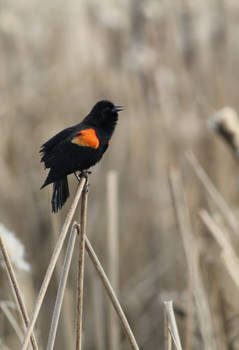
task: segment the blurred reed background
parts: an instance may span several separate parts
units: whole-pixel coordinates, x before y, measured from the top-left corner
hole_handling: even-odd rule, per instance
[[[107,268],[106,224],[107,220],[106,189],[106,174],[112,168],[119,173],[119,295],[141,349],[163,349],[163,300],[173,299],[182,342],[185,349],[239,349],[239,291],[221,256],[221,248],[200,219],[199,210],[205,208],[222,228],[227,227],[224,216],[210,197],[185,156],[186,151],[193,151],[199,161],[229,205],[233,214],[238,215],[239,195],[238,164],[227,147],[207,126],[207,118],[218,109],[227,105],[239,110],[238,88],[239,74],[239,3],[234,0],[183,1],[155,0],[110,1],[76,0],[47,2],[19,0],[14,2],[2,0],[0,6],[0,222],[19,237],[25,246],[26,260],[31,264],[31,272],[16,271],[30,315],[48,263],[54,243],[70,203],[57,215],[51,215],[50,204],[51,188],[39,191],[46,174],[40,161],[39,150],[42,143],[61,129],[79,122],[97,100],[105,98],[125,107],[110,146],[101,163],[95,167],[90,179],[87,232],[103,264]],[[181,174],[190,215],[194,243],[189,250],[198,257],[197,270],[201,276],[201,287],[206,297],[214,341],[208,346],[195,301],[193,275],[184,242],[178,228],[168,178],[169,166]],[[107,300],[87,258],[86,265],[84,319],[84,349],[109,349],[106,309]],[[75,266],[71,271],[65,303],[56,345],[57,349],[71,349],[74,340]],[[47,340],[51,313],[53,309],[58,278],[56,273],[37,323],[37,334],[44,349]],[[0,313],[0,343],[3,349],[18,349],[19,343],[4,314]],[[0,273],[0,301],[12,300],[6,275],[3,269]],[[234,236],[228,227],[236,254],[238,250],[238,230]],[[71,194],[76,190],[76,180],[72,175]],[[128,349],[122,333],[120,349]],[[96,313],[96,306],[102,302],[103,306]],[[101,320],[100,328],[97,332],[97,320]],[[204,328],[208,327],[206,318]]]

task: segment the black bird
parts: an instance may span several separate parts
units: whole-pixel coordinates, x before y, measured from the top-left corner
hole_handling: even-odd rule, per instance
[[[84,118],[82,122],[74,126],[65,129],[60,132],[43,144],[40,151],[42,154],[41,162],[44,162],[46,168],[50,169],[47,177],[41,189],[53,182],[52,208],[52,212],[57,212],[64,204],[69,196],[69,191],[67,175],[74,173],[79,178],[76,172],[79,171],[85,176],[87,170],[98,162],[102,157],[108,146],[118,120],[118,112],[124,109],[120,106],[116,106],[111,101],[103,100],[96,103],[88,115]]]

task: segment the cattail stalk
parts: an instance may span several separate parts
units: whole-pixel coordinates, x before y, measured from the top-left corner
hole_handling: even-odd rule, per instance
[[[59,285],[56,300],[52,318],[47,347],[47,350],[53,350],[57,330],[58,326],[61,309],[62,307],[63,299],[66,287],[67,277],[68,279],[69,270],[72,259],[75,243],[77,232],[77,228],[79,225],[75,222],[74,222],[71,230],[70,237],[68,243],[63,266]]]
[[[23,299],[19,285],[12,265],[7,251],[4,243],[0,234],[0,247],[5,264],[9,280],[17,306],[23,322],[25,328],[27,328],[29,324],[29,319],[25,305]],[[31,339],[32,350],[37,350],[38,348],[36,340],[34,334],[32,334]]]
[[[114,171],[110,171],[107,176],[107,228],[108,255],[108,276],[115,291],[118,295],[119,289],[119,245],[118,222],[118,184],[117,173]],[[108,310],[108,318],[109,340],[109,345],[110,349],[118,350],[120,345],[119,332],[119,328],[117,319],[111,304],[110,303]]]
[[[85,240],[85,244],[86,250],[98,274],[113,305],[121,323],[127,337],[133,350],[139,350],[139,347],[134,336],[127,319],[124,313],[117,297],[110,283],[98,258],[87,237],[86,235]]]
[[[68,231],[70,225],[79,201],[84,186],[86,181],[85,177],[82,177],[71,206],[69,210],[65,221],[63,225],[62,230],[59,236],[49,264],[40,290],[38,296],[32,316],[25,335],[21,350],[26,350],[29,342],[30,337],[36,322],[38,316],[51,278],[58,258],[60,253]]]
[[[85,246],[86,224],[87,205],[88,193],[88,180],[87,180],[84,187],[82,196],[81,205],[81,224],[79,232],[79,250],[78,271],[77,294],[77,319],[76,342],[76,350],[81,350],[82,346],[82,326],[83,304],[83,298],[84,276],[85,254]]]

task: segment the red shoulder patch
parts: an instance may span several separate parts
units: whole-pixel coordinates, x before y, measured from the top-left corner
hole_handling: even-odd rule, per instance
[[[89,128],[81,131],[71,140],[71,142],[80,146],[90,147],[96,149],[99,147],[99,140],[94,129],[93,128]]]

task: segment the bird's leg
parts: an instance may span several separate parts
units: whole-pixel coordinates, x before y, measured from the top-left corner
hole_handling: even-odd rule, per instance
[[[87,181],[88,179],[88,177],[92,172],[88,170],[83,170],[79,173],[75,172],[74,173],[78,181],[80,182],[81,178],[84,177]]]
[[[80,174],[78,175],[81,177],[85,177],[87,181],[89,175],[93,172],[90,171],[88,170],[82,170]]]
[[[74,172],[75,175],[78,181],[80,182],[81,179],[80,174],[79,174],[76,172]]]
[[[76,172],[74,172],[74,173],[78,181],[80,182],[81,178],[84,177],[85,177],[86,181],[88,180],[88,176],[93,172],[86,170],[81,171],[79,174]],[[89,192],[89,189],[90,185],[88,181],[86,188],[85,187],[86,192]]]

